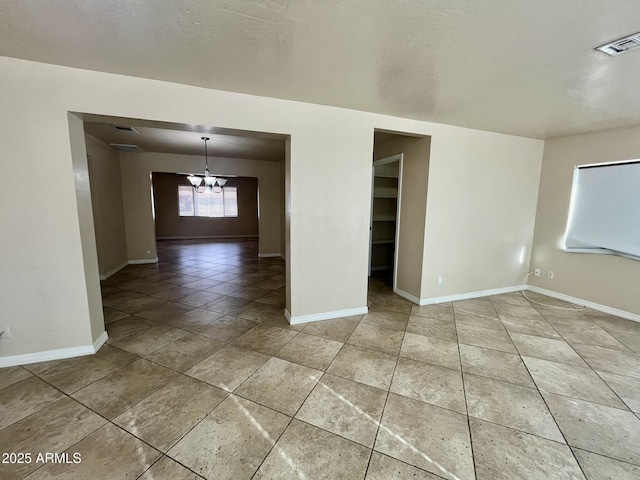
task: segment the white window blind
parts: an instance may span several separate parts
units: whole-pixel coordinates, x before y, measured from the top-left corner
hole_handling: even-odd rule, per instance
[[[640,260],[640,159],[626,162],[580,166],[575,168],[570,208],[565,239],[565,251],[583,253],[617,254]]]

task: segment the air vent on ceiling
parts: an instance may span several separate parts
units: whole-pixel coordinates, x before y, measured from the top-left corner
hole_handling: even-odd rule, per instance
[[[640,32],[623,38],[602,46],[596,48],[596,49],[608,54],[608,55],[615,56],[635,49],[640,47]]]
[[[133,127],[129,126],[118,125],[112,124],[111,126],[117,130],[119,131],[130,132],[138,134],[140,133]]]
[[[110,145],[118,150],[128,152],[141,152],[143,151],[139,146],[130,144],[126,144],[110,143]]]

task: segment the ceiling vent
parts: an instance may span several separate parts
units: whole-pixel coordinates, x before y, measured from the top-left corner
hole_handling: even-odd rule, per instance
[[[616,56],[630,51],[635,49],[640,48],[640,32],[623,38],[602,46],[595,48],[607,54],[612,56]]]
[[[119,131],[128,132],[133,132],[131,133],[139,134],[139,132],[133,127],[129,126],[117,125],[113,124],[112,127]]]
[[[139,146],[130,144],[126,144],[110,143],[110,145],[118,150],[128,152],[141,152],[143,151]]]

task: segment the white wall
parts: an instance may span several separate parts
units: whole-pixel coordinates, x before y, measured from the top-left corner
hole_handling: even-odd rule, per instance
[[[151,152],[137,153],[120,152],[120,163],[128,255],[129,260],[154,259],[158,256],[156,250],[150,173],[154,171],[171,173],[190,172],[199,172],[203,170],[204,161],[202,156],[195,156],[155,153]],[[258,178],[260,216],[259,221],[259,253],[264,254],[281,254],[282,187],[282,168],[280,163],[245,159],[211,158],[210,163],[215,166],[214,171],[220,174],[253,177]]]
[[[542,141],[470,130],[459,131],[442,127],[432,134],[428,189],[422,285],[422,298],[432,298],[513,286],[521,283],[529,268],[543,146]],[[443,276],[443,284],[437,285],[437,276]]]
[[[86,149],[89,156],[88,162],[92,202],[99,270],[100,275],[106,275],[127,262],[127,250],[121,180],[119,152],[104,142],[90,135],[85,134]]]
[[[565,229],[567,221],[574,166],[579,165],[640,158],[640,127],[636,127],[554,139],[546,142],[544,153],[531,268],[541,268],[544,275],[538,278],[532,276],[529,283],[550,290],[636,314],[640,314],[640,297],[637,292],[640,281],[640,261],[616,256],[570,253],[562,252]],[[554,280],[546,279],[547,270],[554,270]]]
[[[91,344],[95,343],[105,330],[102,306],[102,299],[99,278],[98,262],[90,184],[83,121],[77,116],[68,112],[69,137],[74,179],[76,201],[83,267],[83,274],[88,311],[85,317],[85,321],[82,327],[90,326]]]
[[[523,265],[517,261],[521,246],[530,246],[543,141],[533,140],[350,110],[233,93],[0,57],[0,132],[3,148],[0,199],[3,251],[0,261],[1,322],[16,325],[12,341],[0,343],[0,356],[88,344],[93,337],[87,333],[89,304],[79,223],[88,221],[77,212],[67,111],[290,134],[290,161],[286,161],[288,200],[286,221],[289,234],[290,314],[298,316],[366,307],[369,214],[371,193],[371,161],[374,128],[432,136],[422,290],[423,297],[513,285],[529,264],[528,248]],[[39,196],[24,196],[19,179],[25,170],[48,172]],[[444,275],[445,283],[436,292],[433,276]]]
[[[290,202],[291,196],[291,187],[290,183],[291,175],[291,141],[290,137],[285,140],[285,159],[283,167],[284,184],[283,199],[284,206],[283,211],[283,222],[284,228],[282,240],[286,271],[286,278],[291,279],[291,242],[289,241],[291,229],[291,206]],[[291,281],[286,281],[286,311],[292,312],[291,303],[292,294],[291,289]]]

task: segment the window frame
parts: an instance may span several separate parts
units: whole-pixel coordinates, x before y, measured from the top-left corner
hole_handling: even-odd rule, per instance
[[[236,186],[226,186],[221,189],[222,199],[222,215],[211,215],[211,203],[208,204],[208,215],[198,215],[199,209],[198,195],[212,195],[206,192],[197,192],[193,186],[189,185],[179,184],[177,189],[178,203],[178,216],[181,217],[217,218],[239,218],[238,195]],[[180,203],[181,192],[185,192],[187,188],[190,190],[192,202],[192,213],[185,214],[181,209],[181,201]],[[227,202],[229,201],[224,191],[228,189],[235,189],[235,214],[227,214]]]

